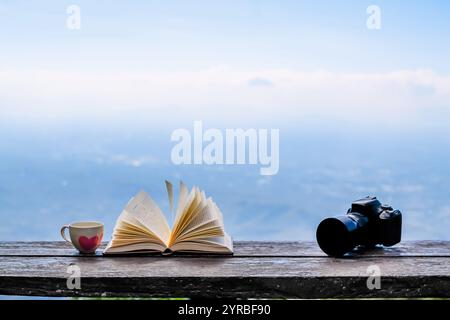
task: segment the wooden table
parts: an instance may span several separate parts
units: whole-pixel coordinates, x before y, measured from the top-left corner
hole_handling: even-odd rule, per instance
[[[404,242],[391,248],[373,250],[360,255],[356,254],[340,259],[326,257],[314,242],[235,242],[235,255],[231,257],[203,256],[164,256],[104,257],[100,254],[85,256],[79,255],[65,242],[0,242],[0,295],[78,296],[191,297],[220,297],[243,298],[258,297],[273,298],[412,297],[450,297],[450,242],[438,241]],[[67,288],[68,267],[73,264],[79,267],[81,289],[71,289]],[[367,282],[371,272],[380,270],[380,289],[368,289]],[[376,285],[376,279],[370,278],[369,282]]]

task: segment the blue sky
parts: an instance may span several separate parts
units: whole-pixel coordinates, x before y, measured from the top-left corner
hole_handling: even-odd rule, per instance
[[[110,68],[113,63],[119,68],[176,70],[206,68],[218,65],[252,68],[270,67],[277,68],[325,69],[333,71],[389,71],[395,69],[430,68],[440,72],[449,73],[450,67],[447,58],[450,52],[450,4],[445,1],[237,1],[131,1],[41,1],[37,2],[21,1],[2,1],[0,5],[3,66],[20,65],[89,68]],[[65,29],[66,7],[70,4],[78,4],[82,11],[82,30],[75,32]],[[367,30],[365,23],[367,18],[366,7],[371,4],[377,4],[382,10],[382,29],[378,31]]]
[[[267,116],[280,108],[286,116],[279,116],[280,121],[311,114],[326,115],[339,107],[339,114],[355,116],[359,107],[366,106],[365,113],[381,106],[381,112],[404,114],[406,106],[417,119],[431,113],[422,111],[432,103],[431,114],[447,109],[450,95],[450,18],[450,5],[448,1],[393,1],[87,1],[0,1],[0,80],[1,88],[0,113],[5,117],[47,117],[52,113],[52,121],[63,120],[76,114],[95,118],[95,110],[101,116],[114,114],[138,110],[161,116],[169,110],[186,110],[179,114],[217,118],[225,111],[224,118],[235,119],[244,109],[249,117],[257,109]],[[66,29],[67,8],[71,3],[81,7],[81,30],[75,31]],[[367,30],[367,7],[373,3],[381,8],[381,30]]]

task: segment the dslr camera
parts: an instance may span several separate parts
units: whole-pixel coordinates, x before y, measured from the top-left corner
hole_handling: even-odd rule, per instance
[[[326,219],[321,222],[317,229],[316,236],[318,244],[323,251],[328,255],[338,257],[350,252],[357,246],[362,246],[369,248],[379,245],[388,246],[393,246],[401,241],[402,214],[399,210],[395,210],[390,206],[379,202],[376,197],[367,197],[362,199],[354,201],[351,206],[346,215],[338,216]]]

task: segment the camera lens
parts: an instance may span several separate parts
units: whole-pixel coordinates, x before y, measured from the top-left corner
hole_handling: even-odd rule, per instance
[[[321,249],[327,254],[331,256],[341,256],[350,251],[361,241],[361,237],[367,224],[367,218],[347,215],[348,216],[342,216],[331,218],[327,218],[320,223],[317,229],[316,235],[317,241]]]

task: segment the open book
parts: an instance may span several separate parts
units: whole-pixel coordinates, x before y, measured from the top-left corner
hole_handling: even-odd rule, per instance
[[[195,187],[190,192],[185,185],[181,182],[174,224],[171,230],[162,211],[147,193],[141,191],[131,199],[117,220],[111,240],[104,251],[103,254],[118,254],[148,252],[160,252],[164,254],[169,254],[173,252],[198,252],[224,254],[233,254],[233,246],[231,238],[225,233],[222,213],[211,198],[207,198],[204,192]],[[173,211],[173,185],[166,181],[166,186],[169,198],[170,210]]]

